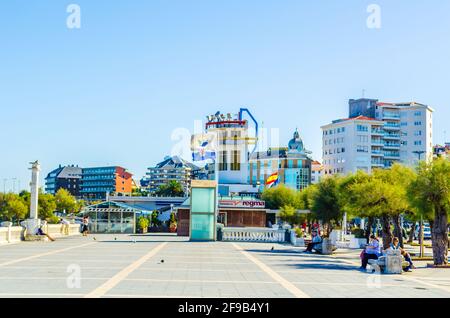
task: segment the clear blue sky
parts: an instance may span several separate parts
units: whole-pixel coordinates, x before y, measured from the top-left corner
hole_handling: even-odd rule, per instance
[[[235,113],[241,105],[249,107],[266,128],[281,128],[281,140],[287,143],[295,127],[299,128],[307,148],[313,151],[316,158],[321,159],[321,139],[320,126],[334,119],[347,116],[347,99],[361,97],[362,89],[366,89],[366,96],[394,102],[413,100],[431,105],[435,110],[434,143],[443,143],[450,116],[449,100],[450,54],[450,2],[446,0],[425,1],[419,0],[348,0],[344,1],[260,0],[74,0],[70,1],[50,0],[13,0],[0,3],[0,94],[1,120],[0,191],[3,190],[3,178],[8,178],[7,188],[12,188],[11,178],[19,178],[23,188],[29,183],[28,161],[41,160],[44,175],[59,164],[77,164],[81,166],[122,165],[140,177],[145,173],[146,168],[160,161],[174,146],[170,133],[177,127],[193,128],[193,121],[218,110]],[[66,6],[71,3],[80,4],[82,12],[82,28],[77,30],[66,29]],[[382,29],[367,29],[367,6],[372,3],[380,4],[382,11]]]

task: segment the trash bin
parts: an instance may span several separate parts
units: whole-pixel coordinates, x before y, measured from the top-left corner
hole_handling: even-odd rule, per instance
[[[217,226],[217,235],[216,237],[217,241],[222,241],[223,239],[223,226],[224,228],[223,224],[218,223]]]
[[[223,232],[221,228],[218,228],[217,233],[217,241],[222,241],[223,239]]]

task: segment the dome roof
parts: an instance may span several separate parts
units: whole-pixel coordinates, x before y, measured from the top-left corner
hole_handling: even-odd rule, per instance
[[[296,129],[295,133],[294,131],[293,139],[290,140],[288,144],[288,146],[289,150],[293,150],[297,151],[302,152],[304,151],[304,147],[302,139],[301,139],[297,129]]]

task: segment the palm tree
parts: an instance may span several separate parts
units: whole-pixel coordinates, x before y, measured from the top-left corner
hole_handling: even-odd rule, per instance
[[[159,196],[172,197],[183,197],[185,193],[183,187],[179,182],[175,181],[169,181],[166,185],[162,185],[157,189],[155,193]]]

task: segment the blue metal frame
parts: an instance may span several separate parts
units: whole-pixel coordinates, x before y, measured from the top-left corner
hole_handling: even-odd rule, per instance
[[[259,127],[258,123],[254,117],[251,113],[247,108],[240,108],[239,115],[239,120],[242,121],[243,119],[243,113],[246,112],[250,117],[253,121],[255,125],[256,134],[256,138],[258,138],[258,135]],[[257,147],[257,143],[255,143],[254,147],[251,153],[253,154],[255,151]]]

